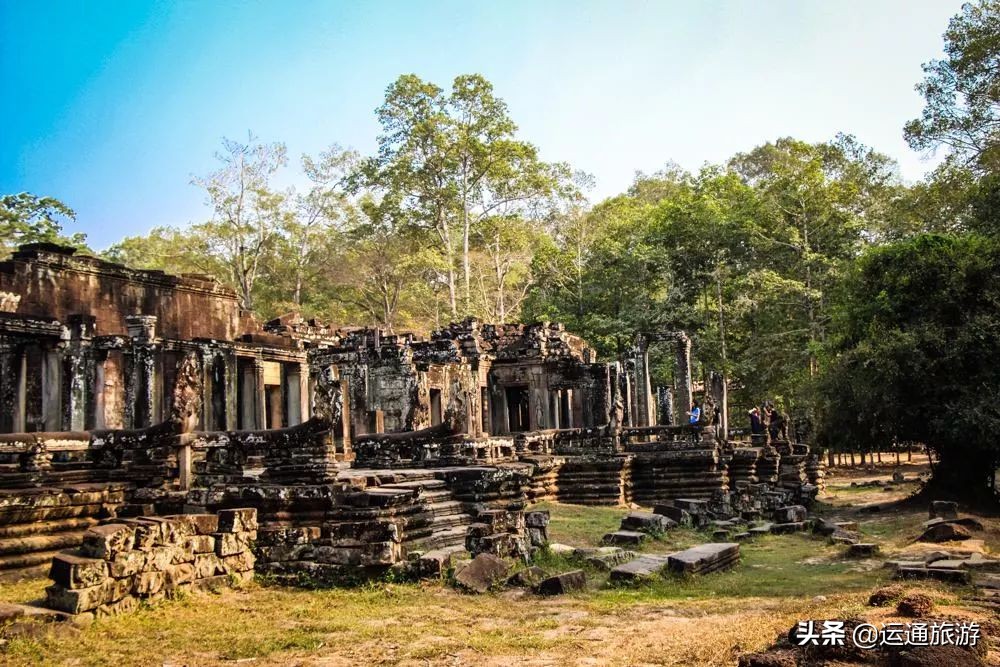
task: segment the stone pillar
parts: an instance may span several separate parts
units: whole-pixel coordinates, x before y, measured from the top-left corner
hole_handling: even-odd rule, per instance
[[[639,335],[635,349],[634,360],[634,379],[633,390],[635,398],[636,411],[635,418],[635,425],[641,427],[649,426],[655,424],[655,407],[652,397],[651,381],[649,371],[648,344],[645,336]]]
[[[66,346],[63,361],[62,390],[63,424],[67,429],[80,431],[85,430],[94,419],[90,415],[95,404],[94,397],[93,361],[91,355],[91,345],[96,318],[88,315],[74,315],[69,318],[69,340]]]
[[[300,422],[305,422],[311,418],[310,410],[311,403],[310,388],[310,377],[309,366],[307,362],[301,362],[299,365],[298,375],[299,389],[299,410]]]
[[[673,392],[670,387],[657,387],[657,396],[659,409],[658,422],[659,425],[671,425],[676,423],[673,401]]]
[[[159,420],[159,407],[155,342],[156,336],[156,316],[142,315],[131,315],[125,317],[126,326],[132,342],[131,351],[131,371],[132,391],[131,398],[132,412],[131,427],[136,428],[147,427]]]
[[[254,423],[256,429],[262,429],[266,428],[266,407],[263,360],[259,358],[255,358],[253,363],[254,379]]]
[[[242,430],[253,430],[257,428],[256,416],[257,406],[257,397],[256,390],[257,372],[255,363],[242,364],[238,379],[240,396],[240,413],[239,420]],[[241,364],[237,363],[238,369]]]
[[[62,398],[62,353],[58,346],[50,346],[44,350],[42,382],[42,394],[43,428],[47,431],[59,431],[63,429]]]
[[[303,421],[302,416],[302,392],[301,371],[299,366],[288,365],[285,375],[285,400],[287,404],[288,418],[288,426],[298,425]]]
[[[676,371],[674,393],[674,414],[679,424],[687,424],[686,413],[690,411],[692,401],[691,354],[691,340],[684,332],[677,332],[675,340],[675,363]]]
[[[717,371],[712,371],[710,375],[710,389],[713,400],[720,410],[720,437],[724,440],[728,438],[728,397],[727,384],[722,373]]]
[[[25,349],[22,347],[17,349],[17,353],[14,358],[14,366],[16,374],[14,397],[13,426],[13,432],[18,433],[26,432],[27,418],[27,355]]]

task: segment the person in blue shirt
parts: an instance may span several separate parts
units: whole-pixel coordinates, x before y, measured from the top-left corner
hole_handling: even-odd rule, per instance
[[[696,401],[692,403],[691,410],[687,413],[689,416],[689,421],[690,425],[697,425],[700,421],[701,413],[701,409]]]

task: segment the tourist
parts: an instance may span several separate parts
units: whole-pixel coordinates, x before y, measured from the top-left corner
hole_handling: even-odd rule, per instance
[[[772,442],[781,439],[785,439],[786,427],[786,420],[780,411],[776,408],[771,408],[770,412],[768,424],[769,435]]]
[[[761,417],[761,413],[759,408],[755,406],[748,413],[750,421],[750,429],[751,435],[759,435],[764,433],[764,429]]]
[[[691,406],[691,410],[687,413],[689,417],[689,421],[690,425],[694,426],[698,424],[701,418],[701,409],[697,401],[694,401]]]

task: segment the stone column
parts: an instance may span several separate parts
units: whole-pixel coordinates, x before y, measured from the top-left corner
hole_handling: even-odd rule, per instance
[[[684,332],[677,332],[675,340],[675,363],[676,371],[674,393],[674,413],[678,424],[687,424],[686,413],[690,411],[692,402],[691,354],[691,340]]]
[[[21,346],[14,357],[15,379],[14,406],[13,417],[13,432],[18,433],[26,432],[27,412],[27,355],[25,349]]]
[[[299,411],[300,423],[309,420],[311,416],[310,411],[311,402],[310,391],[310,372],[308,362],[301,362],[299,365],[298,376],[299,390]]]
[[[155,350],[156,326],[157,316],[141,315],[125,316],[126,327],[132,342],[131,356],[132,402],[132,428],[140,428],[152,425],[159,417],[158,385]]]
[[[59,431],[63,429],[62,398],[62,353],[58,345],[46,347],[43,353],[42,394],[43,428],[47,431]]]
[[[93,361],[91,357],[91,345],[96,318],[88,315],[74,315],[69,318],[69,340],[66,346],[63,361],[62,389],[63,425],[70,430],[86,430],[88,422],[93,423],[92,419],[88,419],[90,411],[95,402],[93,396],[95,384],[93,377]]]
[[[285,400],[287,404],[288,416],[288,426],[294,426],[299,424],[303,421],[302,416],[303,412],[302,407],[302,393],[301,370],[299,366],[288,365],[284,378],[285,390]]]
[[[253,363],[254,377],[254,421],[256,429],[262,429],[266,428],[266,407],[263,360],[258,357],[254,359]]]
[[[648,343],[645,336],[638,335],[634,358],[634,375],[635,379],[633,388],[636,406],[635,425],[642,427],[653,425],[655,421],[655,405],[652,399],[652,392],[649,372]]]
[[[723,440],[728,438],[728,397],[727,384],[722,373],[717,371],[712,371],[710,375],[710,389],[713,400],[720,410],[720,436]]]
[[[256,430],[256,417],[257,405],[256,384],[257,372],[255,363],[248,363],[241,365],[237,361],[237,366],[240,370],[238,379],[240,396],[240,406],[239,427],[243,430]]]
[[[671,425],[676,423],[673,402],[673,390],[669,387],[658,387],[657,394],[659,408],[658,423],[661,425]]]

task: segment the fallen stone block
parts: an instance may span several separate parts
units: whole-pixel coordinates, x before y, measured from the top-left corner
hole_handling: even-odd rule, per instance
[[[751,540],[753,538],[753,534],[749,532],[741,532],[733,535],[732,538],[738,542],[742,542]]]
[[[416,560],[416,565],[418,576],[439,578],[445,575],[451,566],[454,559],[467,553],[464,547],[448,547],[450,548],[434,549],[423,554]]]
[[[662,574],[668,565],[668,555],[645,554],[635,559],[612,568],[609,579],[613,582],[630,582],[650,578]]]
[[[968,570],[960,569],[930,568],[931,567],[919,568],[898,567],[893,578],[900,579],[930,579],[957,584],[968,584],[971,580],[971,574]]]
[[[705,574],[730,568],[739,561],[739,543],[707,543],[668,556],[668,567],[671,572],[677,574]]]
[[[587,551],[592,552],[586,555],[579,554],[588,564],[597,569],[609,571],[618,565],[632,560],[638,556],[637,552],[630,551],[617,547],[603,547]]]
[[[930,526],[918,539],[918,541],[939,543],[944,542],[966,540],[972,537],[971,532],[963,526],[942,522]]]
[[[670,505],[655,505],[653,513],[668,517],[679,525],[687,527],[691,527],[694,523],[691,515],[687,510]]]
[[[677,522],[663,515],[649,512],[631,512],[622,519],[620,529],[627,531],[636,531],[648,533],[663,533],[678,526]]]
[[[531,566],[514,573],[508,578],[507,583],[509,586],[521,588],[532,588],[539,584],[546,577],[546,573],[539,566]]]
[[[780,524],[804,522],[807,518],[808,514],[807,510],[804,506],[798,505],[792,505],[778,508],[774,511],[773,516],[775,523]]]
[[[609,545],[622,546],[638,546],[644,543],[649,538],[646,533],[635,531],[620,530],[604,535],[602,543]]]
[[[456,573],[455,581],[458,586],[468,591],[478,593],[485,593],[495,586],[504,582],[509,573],[509,567],[505,561],[491,554],[482,553],[474,557],[466,566]]]
[[[542,528],[546,528],[550,522],[550,512],[547,510],[537,510],[533,511],[524,512],[525,524],[527,527]]]
[[[552,576],[541,581],[535,588],[535,592],[541,595],[556,595],[569,593],[584,589],[586,585],[586,578],[583,570],[576,570]]]

